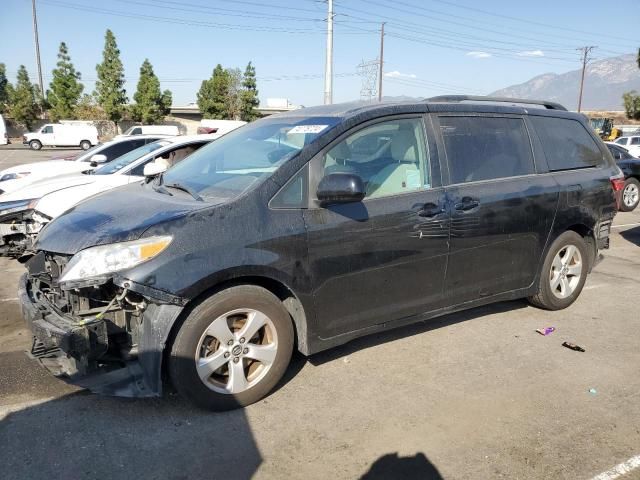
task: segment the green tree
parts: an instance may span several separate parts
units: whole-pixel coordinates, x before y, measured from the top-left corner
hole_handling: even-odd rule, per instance
[[[172,101],[172,95],[168,89],[161,93],[159,80],[155,74],[152,66],[148,59],[145,59],[140,69],[140,74],[134,99],[135,103],[131,108],[132,118],[145,124],[151,124],[160,122],[169,113]]]
[[[197,101],[199,109],[205,119],[224,119],[228,118],[227,107],[230,80],[228,73],[219,63],[213,71],[211,78],[202,82],[201,87],[197,95]]]
[[[227,69],[225,71],[227,78],[227,89],[225,97],[225,119],[238,120],[240,119],[240,107],[241,109],[240,96],[242,87],[243,77],[241,70],[237,68]]]
[[[640,97],[634,89],[633,91],[627,92],[623,94],[623,99],[624,107],[627,118],[631,119],[640,120]]]
[[[17,75],[17,79],[15,87],[11,88],[9,102],[10,106],[9,113],[14,120],[30,129],[35,119],[37,118],[38,108],[36,101],[36,94],[34,86],[31,84],[28,73],[24,65],[20,65]]]
[[[67,46],[63,41],[59,47],[57,68],[52,71],[53,76],[50,86],[50,90],[47,91],[47,102],[50,106],[49,111],[50,118],[54,121],[62,119],[71,119],[75,118],[75,108],[81,96],[84,87],[81,81],[81,73],[77,72],[71,61]]]
[[[0,113],[2,113],[7,109],[9,100],[8,96],[9,92],[9,83],[6,76],[6,67],[4,63],[0,63]]]
[[[123,65],[120,59],[120,50],[118,49],[115,37],[111,30],[107,30],[105,36],[105,44],[103,52],[103,61],[96,66],[97,75],[96,88],[97,101],[99,105],[103,110],[108,119],[116,123],[120,121],[126,109],[127,100],[128,101],[124,87],[125,82]]]
[[[256,119],[260,116],[256,109],[259,103],[255,68],[250,61],[245,70],[242,85],[242,89],[240,93],[240,118],[245,121],[249,122]]]
[[[75,109],[75,115],[78,120],[108,120],[105,113],[98,103],[95,95],[84,94],[78,103]]]

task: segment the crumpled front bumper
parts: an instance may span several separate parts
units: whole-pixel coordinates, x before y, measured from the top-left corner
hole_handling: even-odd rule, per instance
[[[28,275],[24,274],[20,279],[18,293],[23,315],[33,335],[33,343],[29,356],[37,360],[54,375],[71,384],[86,388],[95,393],[107,395],[127,397],[147,397],[160,396],[162,392],[161,366],[164,346],[172,325],[182,310],[182,306],[158,304],[150,304],[143,317],[144,327],[137,358],[132,359],[117,367],[112,364],[101,362],[101,358],[106,352],[109,339],[107,326],[104,320],[85,322],[76,320],[57,313],[45,299],[38,299],[31,290]]]

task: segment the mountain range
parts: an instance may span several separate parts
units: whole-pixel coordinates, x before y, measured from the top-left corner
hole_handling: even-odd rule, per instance
[[[582,110],[611,110],[616,111],[623,110],[623,104],[622,97],[623,93],[633,90],[640,92],[640,72],[635,55],[631,54],[598,60],[588,64],[586,70],[582,106]],[[577,109],[581,69],[560,74],[548,73],[537,76],[524,83],[507,87],[493,92],[491,96],[509,97],[555,101],[562,104],[572,111]]]

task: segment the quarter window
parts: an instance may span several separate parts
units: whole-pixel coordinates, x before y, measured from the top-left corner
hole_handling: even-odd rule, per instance
[[[365,198],[375,198],[400,194],[422,189],[431,186],[427,166],[427,156],[423,124],[421,118],[389,120],[366,127],[350,135],[327,151],[321,158],[322,172],[321,176],[338,173],[350,173],[358,175],[363,181],[366,193]]]
[[[575,120],[559,118],[531,116],[531,120],[542,143],[550,171],[557,171],[593,167],[602,163],[603,156],[595,141],[581,123]]]
[[[525,175],[534,173],[534,163],[529,138],[523,120],[518,118],[451,116],[453,117],[440,117],[440,125],[450,170],[451,183],[463,183],[516,176]]]

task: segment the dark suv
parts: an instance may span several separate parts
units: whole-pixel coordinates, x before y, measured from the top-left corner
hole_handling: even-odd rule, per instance
[[[158,178],[114,190],[85,201],[52,222],[42,231],[19,288],[23,311],[34,335],[31,354],[57,375],[97,392],[125,396],[159,396],[164,377],[182,394],[202,407],[219,410],[250,404],[265,396],[283,376],[295,347],[306,356],[365,335],[484,304],[525,297],[540,308],[563,309],[576,300],[601,249],[608,247],[610,227],[624,180],[605,146],[580,116],[552,103],[469,97],[445,97],[416,103],[336,105],[303,109],[258,120],[205,146]]]

